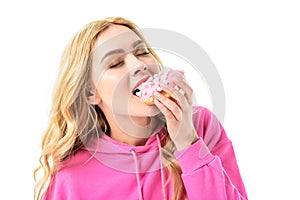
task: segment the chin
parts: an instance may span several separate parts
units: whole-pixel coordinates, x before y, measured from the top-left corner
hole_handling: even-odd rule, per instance
[[[152,106],[146,105],[146,104],[139,101],[133,101],[135,102],[131,102],[128,106],[128,112],[129,112],[131,116],[138,117],[153,117],[159,114],[160,112],[160,110],[154,105],[150,105]]]
[[[153,117],[159,114],[160,112],[160,110],[154,105],[152,106],[144,106],[146,107],[145,109],[141,109],[142,112],[140,112],[141,116],[144,116]]]

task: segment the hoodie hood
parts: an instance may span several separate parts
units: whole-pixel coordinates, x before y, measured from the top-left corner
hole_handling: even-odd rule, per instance
[[[105,134],[97,140],[92,140],[92,143],[88,144],[84,149],[87,150],[98,160],[103,164],[107,166],[116,170],[128,173],[135,173],[137,186],[137,191],[139,198],[139,200],[143,200],[142,189],[140,177],[140,174],[160,170],[161,178],[161,182],[164,187],[165,183],[165,179],[163,170],[162,155],[162,142],[164,145],[165,142],[167,131],[165,127],[161,128],[161,126],[155,130],[144,146],[133,146],[118,142],[114,140]],[[163,186],[162,191],[164,199],[166,199],[166,194],[165,189]]]
[[[160,169],[161,165],[161,144],[165,145],[166,136],[167,132],[165,127],[160,127],[155,129],[155,130],[151,136],[147,141],[145,145],[141,146],[133,146],[122,143],[115,140],[105,134],[98,139],[91,141],[84,149],[89,151],[95,159],[96,158],[100,162],[108,167],[112,168],[119,171],[130,173],[136,173],[136,165],[134,162],[133,153],[136,155],[138,163],[139,172],[142,173],[155,171]]]

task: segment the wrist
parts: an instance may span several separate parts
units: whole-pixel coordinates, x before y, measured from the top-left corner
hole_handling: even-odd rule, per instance
[[[186,137],[185,139],[178,142],[174,141],[175,146],[177,150],[178,151],[179,151],[183,150],[187,148],[198,141],[199,140],[199,136],[197,134],[195,130],[194,130],[192,134],[189,134],[190,137]]]

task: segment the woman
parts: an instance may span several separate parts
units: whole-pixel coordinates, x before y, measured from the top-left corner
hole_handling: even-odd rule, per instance
[[[155,94],[155,105],[150,106],[143,103],[133,94],[133,90],[146,78],[159,72],[162,68],[161,62],[153,50],[149,47],[135,24],[124,18],[105,18],[107,19],[92,22],[86,25],[71,41],[64,52],[62,59],[53,100],[50,122],[42,141],[42,154],[40,158],[41,165],[36,171],[42,169],[44,173],[43,177],[37,183],[35,189],[35,199],[68,199],[72,200],[87,199],[191,199],[247,199],[243,183],[238,168],[232,145],[223,128],[214,115],[204,107],[192,106],[192,88],[182,80],[176,79],[172,80],[184,93],[165,85],[160,88],[170,94],[172,98],[166,98],[158,90]]]

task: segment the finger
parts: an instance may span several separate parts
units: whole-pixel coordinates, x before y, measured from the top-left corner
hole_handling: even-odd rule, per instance
[[[182,110],[186,110],[188,106],[188,103],[186,98],[182,93],[181,94],[179,90],[177,90],[174,88],[167,85],[161,85],[162,90],[163,90],[169,94],[174,100],[175,98],[175,100],[177,104]]]
[[[167,111],[165,107],[161,102],[156,99],[154,99],[154,103],[161,112],[162,114],[166,115],[166,111]]]
[[[193,90],[187,82],[182,80],[176,79],[171,80],[182,90],[183,90],[184,94],[184,95],[189,103],[190,104],[192,104],[192,100]]]
[[[165,117],[167,121],[167,122],[176,121],[177,121],[177,119],[172,112],[157,99],[154,99],[154,102],[157,107]]]
[[[170,99],[166,97],[160,93],[156,91],[155,93],[154,91],[154,95],[157,100],[169,111],[173,114],[176,119],[177,120],[181,120],[182,113],[181,109],[177,103],[176,103]],[[164,113],[167,114],[167,113],[168,112]]]

